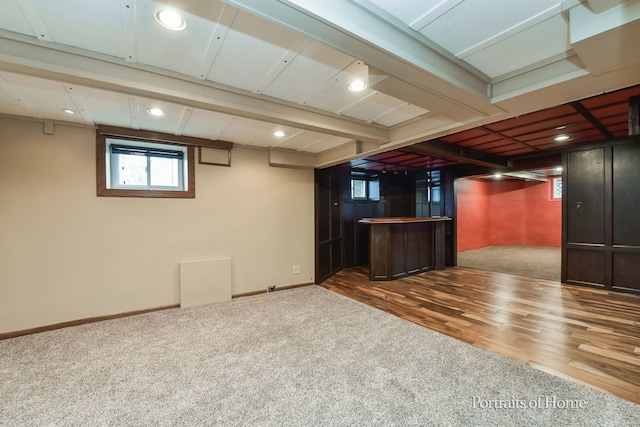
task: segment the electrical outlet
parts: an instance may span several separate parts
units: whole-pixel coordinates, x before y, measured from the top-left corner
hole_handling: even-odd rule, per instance
[[[293,274],[299,274],[301,273],[301,269],[300,265],[294,265],[293,268]]]
[[[274,285],[272,286],[268,286],[267,291],[268,292],[274,292],[276,288],[276,286]]]

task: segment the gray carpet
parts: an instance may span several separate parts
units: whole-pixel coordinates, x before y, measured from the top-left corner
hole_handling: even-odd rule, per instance
[[[0,426],[83,426],[106,425],[129,426],[192,426],[213,425],[236,426],[309,426],[397,425],[478,426],[629,426],[640,425],[640,406],[548,374],[489,353],[316,286],[312,286],[237,299],[227,303],[157,312],[0,341]]]
[[[561,281],[561,249],[557,247],[525,246],[490,246],[458,253],[458,266],[474,268],[535,278],[556,281]]]

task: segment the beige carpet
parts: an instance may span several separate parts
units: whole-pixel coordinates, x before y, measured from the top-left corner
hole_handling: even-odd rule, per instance
[[[640,406],[490,353],[316,286],[310,286],[197,307],[162,311],[0,341],[0,426],[443,426],[640,426]]]
[[[561,281],[561,248],[553,247],[529,246],[489,246],[487,247],[458,253],[458,266],[474,268],[535,278],[556,281]]]

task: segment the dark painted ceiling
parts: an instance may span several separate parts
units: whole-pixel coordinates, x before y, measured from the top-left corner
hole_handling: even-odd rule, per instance
[[[351,168],[379,171],[412,171],[453,166],[459,170],[459,175],[469,175],[487,173],[491,171],[537,169],[559,165],[560,155],[563,150],[629,136],[629,114],[630,98],[640,96],[640,85],[577,101],[464,131],[399,149],[351,161]],[[560,135],[565,135],[569,138],[561,142],[553,139]]]

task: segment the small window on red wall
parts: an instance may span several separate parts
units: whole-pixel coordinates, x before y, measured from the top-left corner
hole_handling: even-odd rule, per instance
[[[559,200],[562,199],[562,178],[560,177],[554,177],[551,181],[551,198],[555,200]]]

